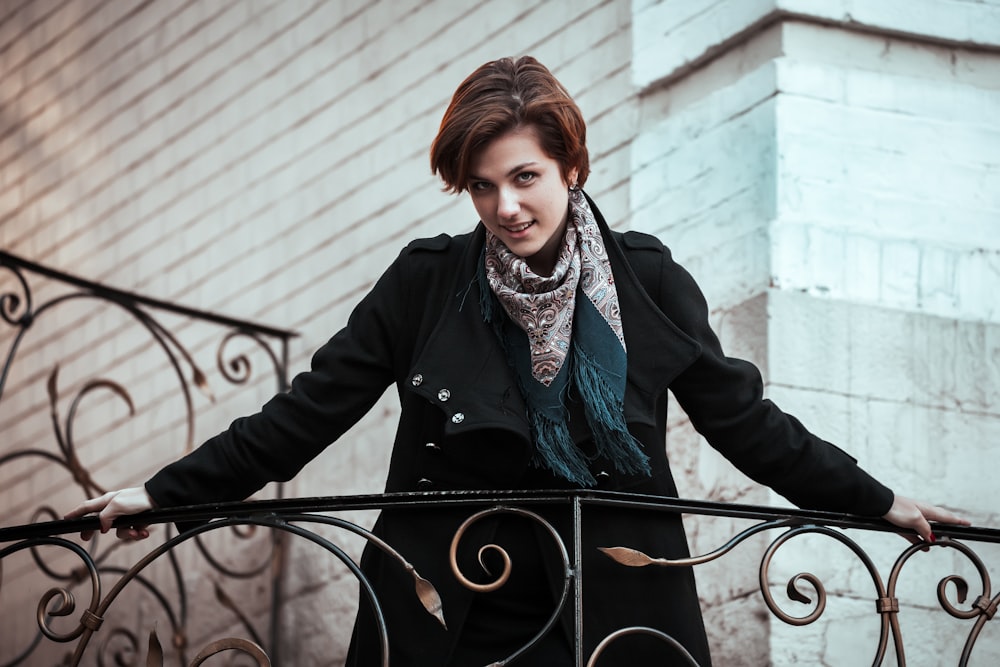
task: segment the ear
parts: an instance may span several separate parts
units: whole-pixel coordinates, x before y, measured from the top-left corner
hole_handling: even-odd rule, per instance
[[[574,167],[567,174],[567,185],[571,188],[577,187],[577,182],[578,178],[579,170],[578,168]]]

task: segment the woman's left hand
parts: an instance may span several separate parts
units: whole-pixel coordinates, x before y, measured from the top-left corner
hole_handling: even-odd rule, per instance
[[[932,531],[929,521],[968,526],[970,522],[945,509],[913,500],[903,496],[896,495],[890,509],[882,518],[899,527],[913,530],[926,542],[933,543],[936,539]],[[911,540],[917,542],[916,537]]]

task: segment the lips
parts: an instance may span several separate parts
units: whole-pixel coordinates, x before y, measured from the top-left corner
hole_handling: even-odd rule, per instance
[[[526,230],[534,224],[534,220],[516,224],[509,224],[502,226],[508,233],[515,234],[522,232]]]

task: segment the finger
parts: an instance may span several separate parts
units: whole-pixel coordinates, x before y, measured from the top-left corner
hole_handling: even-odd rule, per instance
[[[936,539],[933,534],[929,523],[922,513],[913,521],[913,528],[925,542],[934,542]]]
[[[923,516],[925,520],[948,524],[965,526],[972,525],[970,521],[957,515],[950,511],[941,507],[918,502],[914,502],[917,508]]]
[[[71,519],[78,518],[88,513],[88,510],[84,509],[83,504],[73,509],[63,515],[63,518],[67,520]]]
[[[116,529],[116,536],[120,539],[131,541],[138,541],[149,537],[148,526],[125,526]]]
[[[938,522],[956,525],[971,525],[970,521],[957,515],[952,512],[939,507],[932,506],[930,507],[920,507],[926,519]]]
[[[91,514],[96,511],[103,509],[113,494],[109,492],[97,498],[89,499],[70,511],[64,514],[64,519],[69,520],[79,518]],[[85,530],[80,532],[80,536],[82,540],[87,541],[91,540],[95,534],[95,530]]]
[[[104,508],[98,515],[101,525],[101,532],[106,533],[110,531],[113,523],[122,513],[111,509],[110,506]]]
[[[929,547],[925,541],[916,535],[908,534],[902,535],[906,540],[912,544],[917,545],[925,545],[921,550],[925,552],[929,551]]]
[[[113,492],[108,492],[96,498],[88,499],[75,508],[64,515],[64,519],[71,519],[80,517],[100,510],[104,508],[113,496]]]

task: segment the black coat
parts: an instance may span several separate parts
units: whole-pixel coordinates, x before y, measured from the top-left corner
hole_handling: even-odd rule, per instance
[[[480,315],[476,266],[486,233],[481,223],[473,233],[453,237],[443,236],[411,242],[352,313],[347,326],[314,354],[311,371],[295,377],[290,392],[275,397],[257,414],[242,419],[186,457],[157,473],[145,486],[160,507],[246,498],[270,481],[286,481],[361,418],[393,382],[398,389],[401,411],[385,491],[494,490],[560,486],[559,481],[532,471],[529,424],[515,377],[496,336]],[[764,398],[760,372],[749,362],[726,357],[709,325],[706,302],[694,281],[657,238],[637,232],[613,233],[591,201],[607,245],[618,291],[629,364],[624,417],[651,459],[652,477],[619,474],[606,461],[594,460],[592,469],[604,489],[675,497],[676,489],[665,454],[668,387],[708,442],[754,480],[770,486],[798,506],[875,516],[886,513],[893,500],[892,492],[863,472],[845,452],[811,434],[795,419]],[[705,665],[708,659],[693,578],[688,570],[621,568],[596,551],[597,546],[630,546],[660,557],[684,557],[688,552],[680,520],[657,518],[655,531],[641,512],[595,508],[584,519],[585,656],[605,634],[625,625],[657,626],[679,637]],[[446,556],[452,534],[468,511],[451,510],[438,513],[383,512],[375,529],[437,587],[444,601],[448,633],[416,605],[409,576],[375,550],[367,550],[362,565],[378,591],[389,628],[393,666],[446,666],[474,595],[452,579]],[[361,611],[349,665],[379,664],[369,613]],[[546,510],[546,518],[566,534],[569,518]],[[586,448],[587,432],[573,433]],[[488,521],[481,539],[493,537]]]

